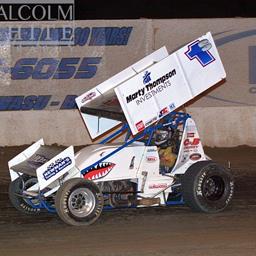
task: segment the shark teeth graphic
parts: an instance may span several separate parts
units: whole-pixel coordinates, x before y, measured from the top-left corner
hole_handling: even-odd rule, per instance
[[[102,162],[93,167],[84,174],[84,178],[90,180],[95,180],[100,179],[104,177],[113,169],[116,164],[109,162]]]

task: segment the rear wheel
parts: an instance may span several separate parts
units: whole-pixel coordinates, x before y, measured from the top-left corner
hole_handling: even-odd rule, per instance
[[[79,178],[75,178],[67,181],[61,186],[57,192],[55,200],[55,204],[56,210],[60,218],[66,223],[70,225],[80,226],[81,225],[89,225],[96,221],[100,215],[102,211],[103,207],[103,196],[97,185],[91,181]]]
[[[18,178],[10,183],[9,188],[9,198],[13,206],[18,210],[26,214],[33,215],[37,215],[40,211],[40,209],[32,207],[31,204],[32,202],[35,206],[39,203],[38,199],[34,199],[30,198],[29,197],[24,195],[23,192],[24,191],[33,185],[37,183],[37,179],[26,175],[23,175]],[[31,203],[30,204],[29,201],[30,200]]]
[[[221,166],[211,161],[201,161],[203,162],[198,162],[193,165],[187,170],[182,179],[182,185],[183,197],[186,204],[196,211],[200,211],[208,213],[214,213],[219,212],[225,209],[229,204],[233,196],[234,188],[234,183],[233,178],[230,172]]]

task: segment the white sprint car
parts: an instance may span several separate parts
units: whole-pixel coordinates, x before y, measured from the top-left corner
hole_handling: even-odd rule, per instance
[[[65,149],[58,147],[44,145],[43,139],[38,141],[9,161],[9,167],[11,179],[9,190],[9,197],[14,207],[25,214],[37,214],[45,208],[50,212],[56,212],[63,221],[71,225],[88,225],[97,220],[103,209],[111,209],[123,207],[165,206],[184,203],[197,211],[212,213],[221,211],[227,207],[232,199],[234,188],[234,183],[230,172],[211,160],[205,155],[195,123],[189,115],[183,112],[176,112],[182,105],[217,83],[223,81],[226,75],[211,34],[207,34],[186,45],[177,51],[169,55],[165,47],[161,48],[75,99],[92,140],[111,131],[110,135],[97,144],[88,145],[75,154],[72,146]]]

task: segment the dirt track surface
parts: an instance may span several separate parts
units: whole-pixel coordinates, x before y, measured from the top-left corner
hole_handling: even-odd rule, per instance
[[[227,161],[231,162],[232,171],[235,177],[236,186],[235,197],[231,206],[224,212],[211,215],[193,212],[185,206],[176,207],[120,210],[103,213],[98,222],[88,227],[72,227],[65,224],[54,214],[44,213],[36,217],[23,215],[15,210],[9,203],[7,189],[9,181],[7,161],[23,149],[21,146],[13,148],[0,148],[0,256],[11,256],[15,255],[28,256],[32,255],[63,256],[68,255],[72,256],[95,255],[103,256],[107,255],[116,256],[134,256],[187,255],[191,256],[218,255],[227,255],[252,256],[256,255],[256,148],[242,147],[230,149],[216,149],[206,148],[207,154],[220,163],[227,166]]]

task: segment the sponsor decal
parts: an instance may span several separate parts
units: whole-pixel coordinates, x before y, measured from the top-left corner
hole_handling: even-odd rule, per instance
[[[109,162],[101,162],[87,171],[87,172],[83,174],[84,178],[90,180],[95,180],[100,179],[108,175],[113,168],[114,168],[116,164]]]
[[[145,129],[145,127],[143,121],[139,121],[141,122],[136,123],[136,127],[139,132]]]
[[[169,111],[168,107],[165,107],[165,108],[161,110],[159,114],[159,118],[169,113]]]
[[[184,142],[184,146],[195,146],[199,144],[200,140],[199,138],[195,138],[191,139],[185,139]]]
[[[147,152],[157,152],[157,149],[156,149],[150,148],[152,149],[147,149]]]
[[[146,71],[143,77],[143,83],[146,84],[150,82],[151,80],[150,74],[152,74],[150,72]]]
[[[186,154],[185,151],[181,157],[180,156],[181,162],[182,163],[186,162],[188,158],[188,154]]]
[[[168,80],[172,77],[176,75],[176,70],[174,69],[169,72],[153,81],[147,84],[142,88],[139,89],[134,93],[127,96],[126,95],[126,100],[127,104],[132,102],[132,101],[136,100],[136,104],[138,105],[149,99],[153,97],[157,94],[161,92],[168,87],[171,86],[171,82]]]
[[[185,149],[191,148],[195,148],[199,145],[200,141],[200,139],[198,138],[195,138],[191,139],[185,139],[184,142]]]
[[[187,128],[187,132],[195,132],[196,130],[196,126],[194,125],[188,125]]]
[[[126,97],[126,102],[129,103],[131,102],[140,96],[144,96],[145,92],[145,88],[143,87],[144,88],[140,89],[136,92],[132,94],[130,94],[130,95]]]
[[[158,184],[151,184],[149,185],[149,189],[164,189],[168,187],[167,183],[160,183]]]
[[[189,158],[194,161],[199,160],[201,158],[201,154],[197,153],[195,153],[191,155],[190,156]]]
[[[185,54],[190,60],[194,60],[195,59],[204,67],[215,61],[215,59],[209,51],[212,46],[210,42],[206,39],[205,39],[201,41],[198,40],[194,42],[188,46],[188,50],[185,53]]]
[[[176,108],[175,103],[171,103],[169,106],[170,111],[171,111]]]
[[[150,163],[157,161],[157,157],[153,156],[147,156],[146,158],[147,162],[151,162]]]
[[[43,175],[46,181],[47,180],[51,178],[68,166],[72,164],[72,161],[70,157],[65,157],[64,159],[62,158],[58,159],[53,163],[52,163],[48,166],[46,171],[43,174]]]
[[[153,122],[157,121],[157,116],[154,117],[145,123],[145,125],[146,127],[153,123]]]
[[[194,152],[197,152],[198,146],[199,148],[200,140],[199,138],[187,138],[186,140],[185,138],[183,145],[184,143],[184,152],[192,152],[194,149]]]
[[[91,92],[85,96],[82,100],[81,102],[84,103],[89,100],[93,99],[96,95],[96,93],[95,92]]]
[[[156,79],[156,80],[150,83],[145,86],[146,90],[149,91],[156,87],[156,86],[160,84],[164,84],[165,80],[166,81],[175,75],[176,75],[176,70],[174,69],[172,70],[161,77]]]
[[[187,138],[194,138],[195,134],[196,133],[190,132],[187,133]]]
[[[196,189],[196,193],[198,196],[202,196],[203,194],[202,190],[203,186],[202,187],[203,181],[204,179],[207,174],[206,171],[204,171],[199,178],[199,179]]]

